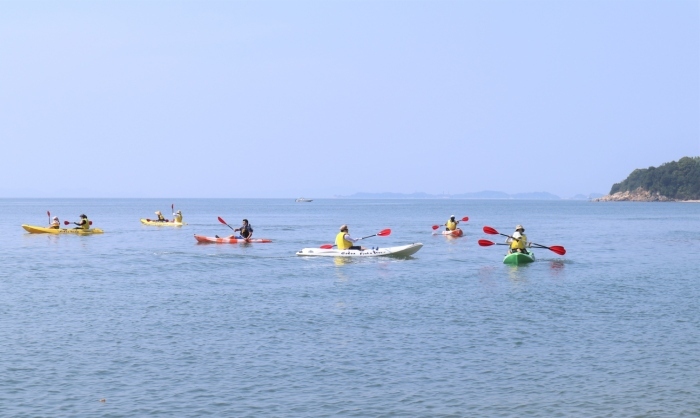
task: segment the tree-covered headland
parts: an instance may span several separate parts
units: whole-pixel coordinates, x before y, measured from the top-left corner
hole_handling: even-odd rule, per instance
[[[684,157],[679,160],[666,163],[656,167],[651,167],[644,169],[636,169],[623,181],[612,186],[610,194],[626,192],[637,192],[641,189],[654,195],[661,195],[673,200],[700,200],[700,157]]]

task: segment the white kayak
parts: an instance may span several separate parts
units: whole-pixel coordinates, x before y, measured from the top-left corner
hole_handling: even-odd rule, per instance
[[[299,256],[315,256],[338,257],[368,257],[385,256],[406,257],[414,254],[422,248],[423,244],[421,243],[415,243],[407,245],[374,249],[367,249],[363,251],[359,250],[340,250],[336,248],[331,249],[313,248],[305,248],[295,253]]]

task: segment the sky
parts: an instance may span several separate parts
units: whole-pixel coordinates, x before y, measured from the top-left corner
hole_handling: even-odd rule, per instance
[[[567,197],[577,194],[606,193],[633,170],[700,154],[700,1],[655,0],[381,1],[0,1],[0,197],[193,197],[232,198],[295,197],[322,198],[359,192],[460,193],[493,190],[509,193],[548,192]]]

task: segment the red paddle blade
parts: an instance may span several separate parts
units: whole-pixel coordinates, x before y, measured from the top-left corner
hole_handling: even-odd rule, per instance
[[[469,220],[469,217],[465,217],[467,216],[464,217],[460,220],[465,222]]]
[[[94,223],[91,221],[89,221],[89,225],[92,225]]]
[[[68,225],[71,223],[68,221],[64,221],[64,225]]]
[[[553,246],[549,248],[552,251],[560,255],[564,255],[566,254],[566,250],[564,247],[560,246]]]
[[[433,230],[437,230],[439,227],[439,225],[433,225],[432,228]]]
[[[50,219],[51,214],[50,216],[50,211],[47,211],[47,215]]]
[[[491,246],[495,244],[491,241],[487,240],[480,239],[482,240],[478,240],[478,244],[481,246]]]
[[[377,233],[377,236],[387,236],[391,234],[391,229],[385,229]]]
[[[498,235],[499,233],[498,231],[493,228],[492,228],[488,226],[484,226],[483,229],[484,233],[495,235]]]
[[[335,246],[331,244],[325,244],[319,247],[322,249],[331,249]]]
[[[171,211],[174,211],[174,204],[171,204]]]
[[[228,224],[220,217],[218,217],[218,221],[223,224]]]

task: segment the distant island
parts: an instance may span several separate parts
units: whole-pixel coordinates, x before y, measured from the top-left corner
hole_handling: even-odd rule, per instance
[[[409,194],[399,193],[367,193],[363,192],[357,193],[347,196],[333,196],[339,198],[368,199],[509,199],[532,200],[561,200],[562,198],[556,195],[546,192],[538,192],[510,194],[497,191],[484,191],[480,192],[455,194],[431,194],[419,192]],[[604,196],[598,193],[592,193],[588,195],[578,194],[568,200],[589,200]]]
[[[700,157],[684,157],[679,160],[666,163],[656,167],[650,167],[646,169],[636,169],[623,181],[612,186],[609,194],[594,201],[642,201],[647,202],[688,201],[700,200]]]

